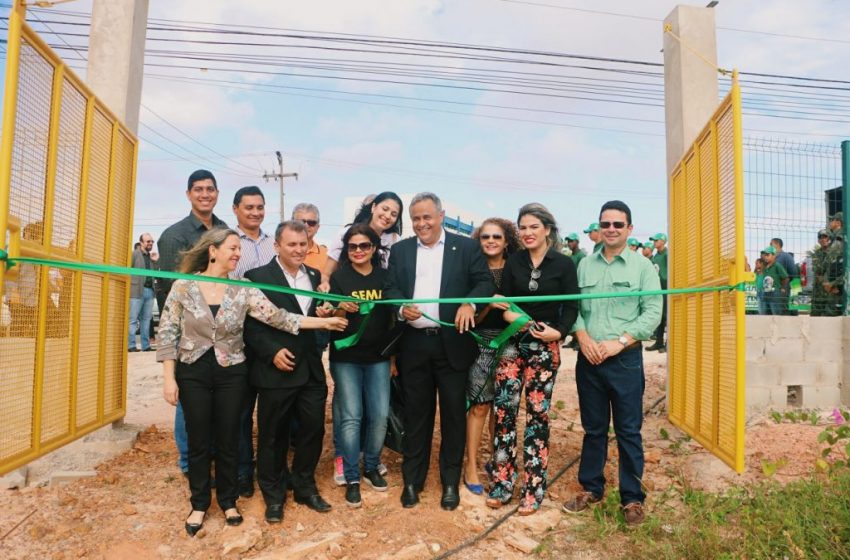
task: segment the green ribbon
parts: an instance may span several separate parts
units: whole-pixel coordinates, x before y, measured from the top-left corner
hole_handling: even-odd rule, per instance
[[[564,294],[529,296],[458,298],[400,299],[390,299],[367,301],[348,296],[311,291],[271,284],[211,277],[175,272],[108,265],[55,260],[31,257],[10,257],[6,251],[0,249],[0,261],[5,261],[9,267],[22,263],[87,272],[95,272],[133,276],[146,276],[166,279],[204,281],[259,289],[274,292],[311,297],[328,301],[360,303],[360,313],[366,315],[357,332],[334,343],[338,350],[356,345],[364,331],[372,310],[376,304],[403,305],[426,303],[467,303],[484,304],[508,302],[510,309],[521,315],[488,344],[491,348],[498,349],[532,319],[518,307],[517,303],[616,298],[690,294],[733,290],[742,291],[746,290],[746,283],[742,282],[735,285],[664,289],[630,292],[617,292],[586,294]],[[453,323],[444,322],[423,314],[426,318],[446,327],[454,327]],[[483,340],[478,333],[469,332],[478,343],[484,345]]]

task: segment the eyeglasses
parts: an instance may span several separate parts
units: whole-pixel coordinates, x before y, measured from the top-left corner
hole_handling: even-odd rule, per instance
[[[364,242],[362,243],[348,243],[348,251],[353,252],[358,250],[362,252],[366,252],[370,250],[374,247],[373,243],[369,242]]]
[[[315,220],[302,220],[302,222],[306,225],[310,227],[316,227],[319,223],[319,221]]]
[[[541,277],[541,273],[540,269],[536,268],[532,268],[530,276],[530,280],[528,286],[529,292],[535,292],[539,288],[537,280]]]
[[[479,236],[481,240],[491,240],[489,239],[498,240],[502,240],[504,236],[501,234],[496,233],[498,234],[482,234]]]
[[[612,227],[616,229],[622,229],[626,227],[626,223],[621,221],[615,221],[611,222],[607,221],[598,222],[600,229],[608,229]]]

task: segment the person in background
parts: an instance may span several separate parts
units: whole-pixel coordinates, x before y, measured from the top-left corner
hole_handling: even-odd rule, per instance
[[[654,244],[652,241],[648,241],[643,244],[641,250],[644,257],[651,259],[653,255]]]
[[[234,195],[232,209],[237,221],[236,230],[240,238],[241,250],[241,257],[237,266],[228,276],[232,279],[242,280],[246,272],[267,264],[276,256],[273,237],[261,229],[265,214],[265,198],[258,186],[247,186],[238,189]],[[256,400],[256,390],[248,384],[245,393],[245,401],[241,417],[238,457],[238,490],[241,497],[250,498],[254,493],[254,459],[253,436],[253,418]],[[252,355],[246,352],[246,366],[250,371]]]
[[[647,296],[636,295],[629,297],[581,300],[580,314],[575,323],[575,331],[581,347],[576,364],[576,382],[582,424],[584,431],[578,477],[582,490],[564,503],[563,510],[569,513],[580,513],[604,498],[606,481],[604,469],[608,454],[609,427],[612,420],[618,448],[619,482],[619,496],[626,524],[632,526],[642,523],[645,517],[643,504],[646,496],[642,482],[644,459],[642,439],[643,401],[645,382],[641,341],[648,339],[659,323],[663,304],[661,295]],[[616,200],[607,202],[602,206],[599,219],[605,245],[603,250],[582,261],[578,271],[578,282],[584,294],[619,292],[634,293],[659,290],[660,280],[650,261],[625,249],[628,236],[633,228],[631,210],[624,202]]]
[[[320,271],[324,270],[328,257],[328,250],[327,246],[316,242],[315,237],[320,228],[320,215],[318,207],[310,203],[299,203],[293,209],[291,218],[294,220],[300,220],[307,226],[308,246],[304,264]]]
[[[240,238],[234,230],[216,228],[204,234],[194,246],[183,254],[179,272],[197,275],[198,280],[176,280],[166,300],[160,323],[157,360],[163,363],[163,397],[172,406],[182,401],[185,413],[189,450],[189,481],[192,509],[184,525],[188,535],[195,536],[201,528],[211,501],[211,444],[216,443],[216,499],[224,514],[227,525],[240,525],[244,519],[237,508],[237,455],[240,415],[243,404],[247,373],[244,351],[243,326],[247,315],[292,334],[302,329],[325,328],[339,330],[346,326],[345,318],[318,319],[290,313],[273,305],[259,290],[209,281],[209,279],[225,279],[237,266],[241,254]]]
[[[602,245],[602,236],[600,231],[598,222],[593,222],[585,229],[583,231],[590,239],[594,244],[592,252],[594,253],[601,249]]]
[[[766,309],[766,303],[764,300],[764,275],[765,263],[763,259],[759,258],[755,262],[755,267],[753,271],[755,276],[756,295],[758,304],[758,312],[763,315],[767,314]]]
[[[668,285],[667,283],[668,275],[668,255],[666,247],[667,237],[665,233],[659,233],[649,238],[654,244],[656,253],[650,258],[659,276],[661,289],[666,290]],[[662,312],[661,319],[655,332],[655,342],[645,350],[650,351],[657,351],[662,354],[666,352],[665,332],[666,328],[667,302],[667,297],[662,295]]]
[[[381,355],[393,320],[389,306],[379,305],[372,309],[364,331],[355,346],[339,349],[332,343],[330,349],[330,368],[334,383],[334,423],[339,425],[338,449],[342,454],[346,484],[345,501],[349,507],[361,507],[361,492],[360,457],[362,452],[365,478],[374,491],[386,492],[389,486],[378,469],[386,435],[390,396],[391,360]],[[330,279],[331,293],[349,296],[368,301],[381,300],[387,272],[381,265],[381,257],[379,251],[380,237],[368,224],[354,224],[343,236],[345,251],[340,254],[339,266]],[[333,335],[332,340],[337,341],[356,334],[365,318],[359,314],[360,305],[353,302],[340,302],[336,315],[350,318],[348,328],[344,331]]]
[[[496,370],[494,407],[496,418],[492,485],[485,504],[492,508],[498,508],[510,502],[517,482],[517,417],[520,411],[520,397],[524,387],[526,423],[522,446],[523,458],[519,515],[530,515],[538,510],[545,496],[549,455],[549,408],[560,362],[560,341],[571,331],[578,312],[577,300],[521,303],[516,304],[531,320],[512,345],[505,349]],[[524,249],[508,258],[503,274],[501,296],[547,296],[579,293],[576,268],[572,261],[559,252],[560,238],[554,217],[542,204],[532,203],[523,206],[518,213],[518,233]],[[494,307],[502,310],[504,319],[511,323],[521,315],[510,310],[508,303],[493,303]]]
[[[789,277],[787,272],[782,265],[776,261],[776,250],[771,244],[761,251],[761,258],[764,262],[763,294],[762,299],[763,303],[760,307],[765,315],[784,315],[789,286]]]
[[[484,339],[485,344],[478,343],[479,352],[478,357],[471,367],[467,384],[467,400],[469,404],[467,415],[466,458],[464,484],[469,491],[477,495],[483,494],[484,487],[479,478],[477,458],[485,424],[489,415],[491,420],[490,427],[491,443],[495,432],[493,421],[494,371],[498,358],[497,351],[488,345],[507,325],[503,317],[503,311],[490,304],[481,307],[475,318],[475,332]],[[507,258],[520,249],[515,227],[510,221],[502,218],[488,218],[472,233],[472,238],[478,240],[493,278],[496,291],[500,291],[503,271]]]
[[[172,272],[178,269],[180,254],[195,245],[204,233],[214,228],[227,228],[226,224],[213,213],[219,194],[215,177],[209,170],[195,170],[188,178],[186,196],[192,208],[188,216],[165,229],[158,242],[160,257],[158,262],[160,270]],[[179,453],[178,464],[184,475],[188,476],[188,444],[182,405],[178,400],[175,412],[174,433],[175,443]],[[158,308],[162,314],[165,302],[174,280],[164,278],[160,278],[156,284],[156,297]]]
[[[799,278],[799,269],[795,263],[793,254],[784,251],[783,248],[784,244],[782,238],[772,238],[769,244],[776,249],[776,261],[784,267],[789,277],[789,283],[793,281],[795,278]],[[789,314],[789,309],[790,287],[789,289],[789,293],[783,302],[784,308],[783,314]]]
[[[828,229],[823,229],[818,232],[818,248],[812,252],[812,264],[814,272],[813,293],[811,312],[811,316],[837,316],[842,314],[844,278],[843,256],[831,250],[831,246],[833,242],[833,231]]]
[[[634,252],[636,252],[640,249],[641,245],[641,242],[636,238],[632,237],[628,239],[628,249]]]
[[[586,255],[586,251],[585,251],[579,247],[579,238],[578,234],[573,232],[569,234],[565,237],[565,241],[570,250],[571,254],[570,257],[577,268],[579,263]]]
[[[150,340],[150,335],[154,297],[154,279],[150,276],[139,276],[133,275],[131,279],[129,313],[130,317],[128,335],[128,352],[134,352],[138,351],[136,344],[136,331],[140,333],[141,351],[146,352],[152,351]],[[155,266],[150,253],[154,243],[153,237],[148,233],[143,233],[140,237],[137,249],[133,251],[131,264],[132,268],[152,270]]]

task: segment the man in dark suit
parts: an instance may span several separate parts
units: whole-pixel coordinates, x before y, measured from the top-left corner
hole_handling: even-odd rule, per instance
[[[401,502],[406,509],[418,504],[418,493],[423,490],[429,466],[438,393],[441,422],[440,472],[443,489],[440,507],[453,511],[459,503],[459,487],[466,429],[465,391],[468,371],[478,354],[477,344],[467,331],[474,327],[475,306],[471,304],[424,303],[402,307],[398,316],[408,323],[400,347],[400,370],[405,401],[404,419],[405,433],[402,468],[404,483]],[[442,227],[444,215],[440,199],[432,193],[419,193],[412,199],[409,211],[416,236],[401,241],[392,246],[384,294],[385,298],[423,299],[489,297],[494,293],[494,283],[477,241],[446,232]],[[442,327],[427,317],[455,323],[455,328]]]
[[[315,470],[321,454],[325,420],[325,402],[328,390],[323,367],[313,331],[304,329],[297,335],[287,334],[250,318],[246,321],[245,338],[254,356],[249,376],[250,384],[258,390],[257,422],[258,426],[257,465],[258,482],[266,504],[265,520],[270,523],[282,522],[287,485],[292,485],[295,501],[319,512],[328,512],[332,507],[319,495],[315,480]],[[275,232],[275,248],[278,255],[265,265],[246,272],[244,277],[254,282],[274,284],[311,291],[316,290],[321,278],[320,271],[303,265],[308,245],[306,227],[300,220],[282,222]],[[276,305],[293,313],[316,316],[316,304],[312,297],[265,291],[265,295]],[[286,461],[289,444],[289,425],[293,416],[298,416],[300,425],[291,474],[287,473]]]

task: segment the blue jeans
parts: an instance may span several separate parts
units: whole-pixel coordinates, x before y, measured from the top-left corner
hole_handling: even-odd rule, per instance
[[[154,293],[152,288],[143,287],[141,298],[131,298],[129,305],[129,315],[130,317],[128,339],[128,349],[136,349],[136,334],[137,328],[140,332],[141,342],[141,349],[146,350],[150,349],[150,327],[152,319],[152,307],[154,299]]]
[[[608,430],[612,413],[619,454],[619,478],[621,503],[643,502],[646,496],[641,487],[644,464],[641,430],[643,417],[642,405],[645,383],[642,353],[640,347],[627,350],[594,366],[579,352],[576,367],[576,380],[582,424],[585,432],[582,447],[578,479],[584,489],[599,497],[604,495],[605,485],[604,468],[607,456]]]
[[[188,437],[182,405],[179,400],[176,408],[174,426],[174,433],[175,443],[179,454],[178,465],[182,472],[187,473],[189,468],[188,449]]]
[[[759,303],[760,314],[767,315],[785,315],[787,308],[787,297],[778,291],[765,293]]]
[[[334,395],[334,411],[339,417],[339,447],[342,452],[345,480],[349,483],[360,481],[359,457],[361,450],[361,432],[365,426],[366,436],[363,448],[364,456],[364,468],[367,472],[377,469],[386,434],[387,416],[389,411],[390,371],[389,360],[375,363],[361,364],[342,362],[330,362],[331,374],[335,384]]]

